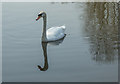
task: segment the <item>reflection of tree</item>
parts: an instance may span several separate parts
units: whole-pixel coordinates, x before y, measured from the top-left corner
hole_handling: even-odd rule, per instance
[[[117,9],[118,5],[117,3],[101,2],[103,3],[98,2],[100,3],[96,2],[98,3],[87,3],[87,15],[88,17],[86,21],[87,21],[86,24],[87,25],[85,30],[90,38],[91,46],[91,50],[90,48],[92,55],[93,53],[93,60],[97,61],[98,62],[110,62],[114,61],[117,58],[118,54],[117,56],[118,50],[118,7]]]
[[[118,25],[119,29],[118,27],[118,38],[119,36],[118,41],[119,41],[118,50],[119,51],[120,49],[120,2],[119,0],[118,6],[118,10],[119,14],[118,21],[119,24]],[[118,57],[119,55],[120,56],[120,54],[120,52],[119,52],[118,51]],[[119,59],[120,61],[120,57],[119,57]]]

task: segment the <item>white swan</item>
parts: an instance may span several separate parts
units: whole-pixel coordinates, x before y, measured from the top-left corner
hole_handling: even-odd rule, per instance
[[[46,32],[46,17],[47,17],[45,12],[41,11],[38,15],[38,18],[37,16],[36,21],[39,20],[42,16],[43,18],[43,27],[42,38],[42,42],[47,42],[54,41],[64,38],[65,34],[64,32],[65,30],[65,26],[55,27],[49,28]]]

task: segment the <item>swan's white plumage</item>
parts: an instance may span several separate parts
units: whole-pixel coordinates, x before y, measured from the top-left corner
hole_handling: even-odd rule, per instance
[[[55,27],[49,28],[46,32],[47,37],[46,35],[47,39],[47,41],[53,41],[58,40],[64,37],[65,35],[64,31],[65,33],[65,26],[61,26],[59,27]]]

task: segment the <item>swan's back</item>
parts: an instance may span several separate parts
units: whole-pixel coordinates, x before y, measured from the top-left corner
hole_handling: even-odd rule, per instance
[[[53,27],[48,29],[46,33],[47,35],[47,39],[48,41],[52,41],[60,39],[64,37],[65,35],[65,26],[62,26],[58,27]]]

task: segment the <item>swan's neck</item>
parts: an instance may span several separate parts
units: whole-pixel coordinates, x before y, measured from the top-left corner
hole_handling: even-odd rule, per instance
[[[43,42],[47,42],[46,31],[46,14],[43,18],[43,29],[42,36],[42,40]]]

